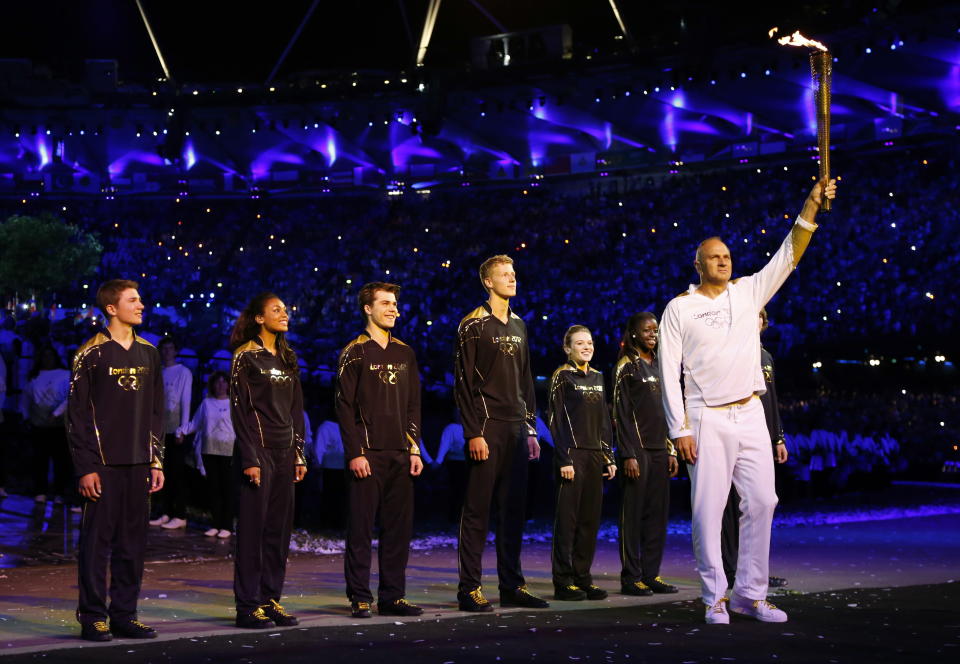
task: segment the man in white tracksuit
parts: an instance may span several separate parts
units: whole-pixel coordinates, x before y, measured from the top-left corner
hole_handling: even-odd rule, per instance
[[[691,479],[692,534],[708,624],[729,624],[728,601],[732,611],[767,622],[786,622],[786,613],[767,602],[769,550],[773,515],[776,503],[773,462],[764,413],[759,397],[766,389],[760,365],[760,343],[757,320],[760,309],[770,300],[796,266],[817,227],[814,220],[823,198],[835,198],[835,180],[818,182],[807,197],[802,210],[786,239],[765,267],[753,275],[731,280],[732,261],[728,247],[716,236],[699,244],[694,264],[701,281],[667,304],[660,323],[659,359],[668,431],[682,460],[686,461]],[[726,578],[722,564],[720,539],[722,515],[732,482],[741,497],[740,550],[735,586],[729,599],[725,596]]]

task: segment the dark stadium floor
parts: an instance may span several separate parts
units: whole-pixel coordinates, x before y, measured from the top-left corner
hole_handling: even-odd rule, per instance
[[[12,662],[89,662],[94,657],[103,664],[138,662],[382,662],[388,660],[416,663],[505,662],[684,662],[732,662],[825,663],[950,661],[960,650],[960,617],[955,609],[960,599],[960,582],[935,585],[829,591],[790,598],[791,621],[785,624],[764,624],[734,617],[730,626],[702,625],[702,609],[696,600],[585,610],[499,613],[442,620],[433,618],[391,623],[292,628],[285,630],[187,638],[146,643],[126,642],[93,649],[86,647],[27,653],[3,659]]]
[[[734,617],[729,628],[703,625],[689,535],[680,525],[669,537],[662,574],[683,589],[673,597],[628,598],[613,592],[605,602],[554,603],[543,613],[510,608],[488,616],[468,616],[455,610],[456,558],[448,536],[421,539],[433,546],[413,549],[408,574],[409,598],[427,610],[421,619],[350,619],[343,594],[342,554],[292,553],[283,605],[302,619],[301,627],[251,634],[232,626],[232,566],[229,543],[211,541],[194,530],[169,532],[151,528],[140,618],[160,630],[160,639],[149,643],[122,641],[89,645],[77,639],[75,565],[66,549],[79,522],[51,506],[36,508],[28,498],[10,497],[0,507],[0,654],[31,661],[88,661],[94,656],[105,662],[266,661],[274,657],[286,662],[397,657],[414,662],[515,661],[673,662],[748,661],[834,662],[951,659],[960,642],[960,583],[960,509],[956,503],[960,488],[924,488],[922,493],[938,502],[894,508],[886,498],[876,510],[861,504],[854,510],[841,499],[819,513],[787,514],[774,532],[771,573],[789,578],[789,588],[770,597],[792,617],[785,625],[765,625]],[[524,566],[532,591],[550,595],[549,543],[536,536],[524,548]],[[617,591],[619,566],[616,544],[604,536],[599,543],[594,569],[597,585]],[[486,555],[488,596],[496,600],[492,547]]]

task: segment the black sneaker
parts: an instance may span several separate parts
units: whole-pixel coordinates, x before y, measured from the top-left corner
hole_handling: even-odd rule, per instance
[[[110,631],[114,636],[122,638],[145,639],[152,639],[157,637],[157,631],[137,620],[131,619],[131,620],[111,621],[110,626]]]
[[[786,587],[788,584],[787,578],[771,576],[768,580],[768,586],[771,588],[779,588]]]
[[[235,625],[240,628],[251,629],[262,629],[271,628],[275,626],[274,622],[266,615],[262,607],[258,607],[251,612],[247,613],[243,613],[237,612]]]
[[[371,606],[369,602],[363,601],[353,601],[351,604],[351,614],[353,618],[370,618],[372,614],[370,610]]]
[[[625,595],[640,596],[649,596],[654,594],[654,591],[646,584],[641,581],[636,581],[629,584],[622,584],[621,589],[621,593]]]
[[[378,601],[377,606],[379,615],[400,616],[419,616],[423,614],[423,608],[412,604],[405,599],[401,598],[390,602],[386,602]]]
[[[522,586],[511,590],[500,590],[500,605],[503,607],[518,607],[540,609],[549,608],[549,603],[541,598],[537,597],[529,592],[526,586]]]
[[[475,589],[468,592],[459,591],[457,595],[459,610],[470,612],[489,612],[493,611],[493,607],[490,603],[484,596],[480,586]]]
[[[579,586],[579,588],[585,593],[587,600],[602,600],[608,598],[608,592],[605,590],[595,585]]]
[[[574,585],[567,585],[565,586],[555,586],[554,599],[562,601],[581,601],[587,599],[587,594],[585,591]]]
[[[679,592],[678,587],[664,582],[661,577],[658,576],[652,580],[646,582],[644,585],[648,586],[654,593],[661,594],[670,594]]]
[[[299,625],[298,619],[294,616],[287,613],[282,606],[275,600],[271,599],[268,604],[261,607],[265,615],[278,627],[287,627]]]
[[[113,636],[105,621],[96,621],[81,624],[81,638],[88,641],[103,642],[112,640]]]

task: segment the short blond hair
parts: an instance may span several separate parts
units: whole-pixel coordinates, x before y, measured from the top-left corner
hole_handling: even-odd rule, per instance
[[[481,283],[486,290],[487,288],[484,282],[490,275],[490,271],[497,265],[504,264],[512,265],[514,262],[512,258],[507,255],[501,254],[492,256],[485,260],[479,267],[479,274],[481,281]]]

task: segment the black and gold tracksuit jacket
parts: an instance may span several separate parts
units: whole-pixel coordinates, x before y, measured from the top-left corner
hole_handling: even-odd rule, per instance
[[[157,349],[147,341],[136,335],[129,350],[112,339],[109,331],[104,329],[81,346],[75,354],[72,371],[67,414],[67,437],[77,477],[99,471],[104,466],[147,464],[162,470],[163,454],[163,440],[164,392],[160,358]]]
[[[775,382],[775,375],[773,358],[765,348],[761,347],[761,366],[767,390],[759,396],[763,405],[767,426],[773,446],[785,441],[779,410]]]
[[[617,362],[614,379],[614,418],[616,425],[618,453],[621,459],[636,458],[642,449],[655,450],[667,449],[670,455],[676,454],[669,438],[661,394],[661,382],[656,358],[649,364],[636,354],[628,352]]]
[[[345,454],[347,461],[364,455],[365,450],[402,450],[414,455],[420,455],[420,381],[416,355],[411,347],[391,336],[385,349],[364,332],[352,341],[341,351],[339,359],[335,403]]]
[[[484,435],[485,424],[489,420],[526,423],[528,435],[536,435],[536,406],[525,322],[510,309],[506,325],[492,314],[489,304],[485,303],[464,318],[459,327],[455,360],[455,401],[459,410],[466,440]]]
[[[548,423],[554,441],[556,465],[561,467],[572,465],[570,449],[601,450],[607,465],[614,464],[612,449],[612,428],[605,395],[603,374],[588,366],[586,371],[579,369],[574,362],[567,362],[556,370],[551,377]]]
[[[231,417],[236,437],[235,455],[239,456],[241,470],[260,466],[259,451],[264,448],[281,449],[296,448],[296,465],[306,465],[304,454],[304,413],[303,396],[298,367],[288,368],[281,359],[264,348],[259,336],[235,349],[232,362],[230,386]]]

